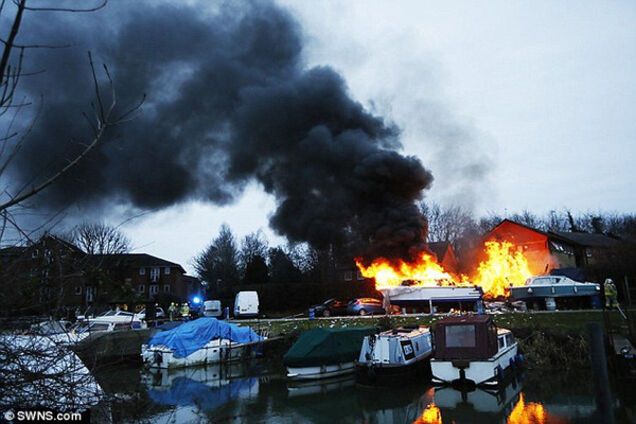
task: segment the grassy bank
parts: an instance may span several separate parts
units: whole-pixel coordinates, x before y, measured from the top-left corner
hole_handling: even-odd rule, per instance
[[[528,366],[549,369],[556,369],[580,367],[587,367],[589,363],[588,355],[587,324],[593,322],[603,324],[603,315],[601,311],[561,311],[559,312],[517,313],[494,315],[495,322],[498,326],[511,329],[519,341],[520,346],[527,359]],[[425,315],[404,315],[365,317],[319,318],[311,320],[307,318],[240,321],[242,324],[268,330],[271,336],[296,336],[302,332],[314,328],[346,328],[366,326],[378,327],[384,329],[406,325],[419,325],[434,326],[435,322],[443,318],[443,315]],[[612,322],[619,324],[622,319],[616,311],[610,315]]]

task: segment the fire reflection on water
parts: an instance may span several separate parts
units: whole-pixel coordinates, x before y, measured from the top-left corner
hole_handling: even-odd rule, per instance
[[[549,413],[541,403],[533,402],[526,402],[523,393],[520,393],[519,398],[515,405],[506,419],[506,424],[567,424],[568,420]],[[423,411],[421,415],[412,424],[443,424],[442,412],[438,406],[433,402],[428,405]],[[450,424],[463,424],[458,423],[453,420]]]

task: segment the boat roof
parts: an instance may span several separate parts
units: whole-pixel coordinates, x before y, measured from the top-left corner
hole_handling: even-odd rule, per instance
[[[400,327],[392,330],[388,330],[380,333],[379,335],[384,336],[394,336],[396,337],[409,336],[429,332],[430,332],[430,328],[423,326],[417,327]]]
[[[500,335],[510,333],[512,332],[508,329],[502,328],[497,328],[497,334]]]
[[[472,315],[466,315],[450,316],[443,319],[437,322],[438,325],[443,324],[443,325],[448,324],[452,325],[457,324],[472,324],[487,323],[492,321],[492,317],[486,314],[478,315],[470,314]]]

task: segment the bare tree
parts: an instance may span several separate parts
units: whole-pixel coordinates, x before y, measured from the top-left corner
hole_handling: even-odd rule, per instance
[[[85,252],[89,254],[119,254],[129,252],[131,243],[129,239],[117,227],[111,226],[102,222],[97,223],[83,223],[75,227],[72,232],[70,241],[80,248]]]
[[[461,239],[475,232],[477,225],[470,212],[465,210],[459,206],[453,205],[444,207],[436,203],[427,204],[422,202],[420,207],[428,222],[428,242],[449,242],[456,248]]]
[[[4,234],[5,227],[10,226],[22,237],[29,239],[29,234],[19,227],[14,210],[23,207],[24,203],[53,184],[72,169],[99,145],[108,129],[130,120],[139,109],[143,100],[138,104],[122,111],[117,109],[117,98],[108,68],[103,64],[103,76],[110,91],[104,94],[91,53],[88,53],[88,70],[92,75],[95,94],[91,114],[83,113],[91,134],[80,144],[84,147],[77,155],[68,158],[65,165],[38,180],[15,188],[4,176],[23,144],[27,142],[30,130],[37,123],[35,118],[23,133],[13,129],[18,114],[31,104],[30,100],[15,101],[21,78],[25,76],[34,76],[33,73],[24,72],[22,66],[27,49],[60,48],[67,46],[40,44],[22,45],[15,43],[26,13],[51,12],[92,12],[105,6],[105,0],[93,8],[83,9],[27,6],[27,0],[16,0],[10,3],[3,0],[0,3],[0,18],[9,11],[9,5],[15,6],[15,13],[9,21],[9,29],[6,38],[0,36],[0,42],[4,45],[0,61],[0,117],[12,113],[12,118],[3,120],[0,142],[0,183],[2,190],[0,197],[0,215],[2,222],[0,229],[0,236]]]

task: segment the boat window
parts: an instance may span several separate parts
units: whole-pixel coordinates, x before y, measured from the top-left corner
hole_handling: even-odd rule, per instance
[[[505,347],[504,341],[504,337],[498,337],[498,348],[499,350]]]
[[[119,323],[115,325],[114,330],[125,330],[131,328],[129,327],[131,326],[126,323]]]
[[[105,323],[94,323],[90,325],[90,331],[107,331],[109,327],[109,324]]]
[[[512,334],[508,334],[505,336],[506,340],[506,344],[507,346],[511,346],[514,342],[514,336]]]
[[[461,347],[459,348],[476,347],[475,332],[475,325],[452,325],[446,327],[445,330],[446,346],[449,347]]]

